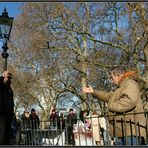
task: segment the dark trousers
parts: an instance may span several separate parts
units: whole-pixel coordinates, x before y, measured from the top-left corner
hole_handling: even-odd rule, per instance
[[[9,116],[0,115],[0,132],[1,130],[0,137],[0,145],[9,145],[10,144],[10,140],[11,128],[11,122],[12,118],[13,117]]]
[[[7,118],[6,121],[5,134],[5,138],[4,143],[5,145],[9,145],[10,144],[11,132],[11,127],[12,119],[12,115],[10,114],[5,118]]]
[[[5,129],[6,123],[5,125],[6,121],[6,118],[5,117],[0,115],[0,136],[1,134],[0,139],[0,145],[3,145],[4,144],[5,136],[5,131],[6,127]]]
[[[75,143],[73,131],[73,127],[69,127],[67,128],[68,132],[68,144],[76,145],[75,144]]]
[[[136,136],[132,136],[132,137],[131,136],[127,136],[127,139],[124,137],[121,138],[121,145],[126,145],[127,144],[127,145],[137,145],[138,142],[138,145],[145,145],[145,140],[144,137],[142,137],[140,138],[138,137],[138,139],[136,138]],[[126,142],[126,140],[128,141]],[[138,140],[138,141],[137,141]]]

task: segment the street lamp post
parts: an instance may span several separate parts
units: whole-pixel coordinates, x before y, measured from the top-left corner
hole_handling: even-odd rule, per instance
[[[8,13],[6,9],[7,8],[4,8],[4,12],[3,10],[1,17],[0,15],[0,39],[2,39],[3,43],[2,50],[3,48],[3,50],[2,54],[1,54],[4,60],[3,70],[7,70],[7,59],[9,55],[7,52],[8,46],[7,47],[7,42],[9,39],[12,26],[13,22],[14,17],[13,19],[13,17],[9,17]]]

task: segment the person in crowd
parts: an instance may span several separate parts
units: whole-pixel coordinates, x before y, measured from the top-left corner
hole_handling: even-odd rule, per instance
[[[22,134],[21,127],[21,119],[19,119],[18,112],[15,112],[16,120],[16,136],[15,145],[19,145],[20,144],[22,139],[21,134]]]
[[[27,111],[26,109],[22,115],[21,120],[21,126],[22,130],[25,135],[25,144],[28,145],[29,145],[31,141],[31,137],[30,124],[29,113],[28,109]]]
[[[74,132],[75,145],[78,146],[96,146],[96,143],[93,137],[92,126],[90,121],[92,120],[87,116],[89,115],[89,111],[87,110],[81,110],[80,112],[79,119],[77,123],[77,124],[74,125],[73,134]]]
[[[11,83],[12,75],[10,72],[6,71],[5,70],[0,78],[0,129],[1,133],[0,138],[0,144],[2,145],[6,145],[10,144],[11,132],[11,123],[13,118],[14,112],[14,100],[13,95],[14,97],[13,91],[11,87]]]
[[[55,108],[53,108],[51,113],[50,116],[50,128],[53,129],[60,129],[59,116],[57,113]]]
[[[30,116],[29,114],[30,128],[33,129],[39,129],[40,124],[40,120],[38,114],[37,116],[36,111],[33,107],[31,110]]]
[[[36,111],[33,107],[31,110],[30,116],[29,114],[29,118],[31,133],[31,140],[30,144],[33,145],[35,145],[39,142],[35,139],[37,139],[38,136],[39,138],[39,134],[40,134],[38,130],[39,130],[40,123],[40,119],[38,115],[37,116]]]
[[[91,116],[90,119],[90,121],[88,122],[90,122],[92,127],[92,131],[93,137],[96,143],[96,145],[99,145],[97,146],[101,145],[101,141],[100,126],[100,122],[99,124],[100,120],[99,122],[99,117],[96,111],[94,111]]]
[[[72,145],[70,144],[75,145],[75,143],[73,131],[73,125],[77,123],[77,116],[74,112],[72,108],[71,109],[70,107],[69,112],[67,116],[67,130],[68,136],[67,134],[68,138],[68,144],[70,145]]]
[[[135,72],[131,71],[126,71],[124,67],[116,67],[112,70],[111,75],[112,81],[117,85],[117,89],[113,91],[108,92],[106,91],[96,90],[91,87],[91,86],[81,88],[84,93],[90,93],[92,94],[100,100],[101,100],[108,103],[107,107],[108,107],[109,120],[110,124],[110,133],[112,137],[119,137],[114,140],[116,140],[115,144],[128,145],[135,145],[138,143],[137,138],[138,140],[141,136],[146,137],[146,120],[144,114],[140,114],[138,113],[143,113],[144,111],[141,98],[140,91],[138,84],[134,78],[136,77]],[[120,144],[119,140],[121,140]]]
[[[59,117],[60,122],[59,123],[60,129],[65,129],[65,122],[66,122],[64,118],[64,114],[62,112]]]
[[[20,123],[17,118],[15,113],[14,112],[13,118],[11,124],[10,140],[10,142],[9,144],[11,145],[20,144],[21,136],[19,132],[21,131],[19,131],[21,127],[20,128]]]
[[[21,121],[22,125],[22,129],[30,129],[30,124],[29,113],[28,109],[27,111],[26,109],[22,115],[21,119],[22,123]]]

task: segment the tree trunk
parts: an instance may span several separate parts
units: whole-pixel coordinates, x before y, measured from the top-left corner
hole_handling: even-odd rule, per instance
[[[87,53],[87,44],[86,39],[87,38],[83,37],[83,44],[84,42],[83,47],[84,50],[83,50],[82,65],[82,87],[86,87],[87,85],[87,67],[86,63]],[[83,97],[84,101],[82,103],[82,109],[86,109],[87,107],[86,103],[85,103],[87,99],[87,94],[83,93]]]

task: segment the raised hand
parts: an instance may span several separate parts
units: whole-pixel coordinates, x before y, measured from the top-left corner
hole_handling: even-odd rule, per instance
[[[84,87],[82,88],[82,92],[87,93],[93,93],[93,88],[89,85],[88,87]]]
[[[8,77],[8,73],[10,73],[8,71],[4,71],[2,75],[5,79],[6,78]]]

